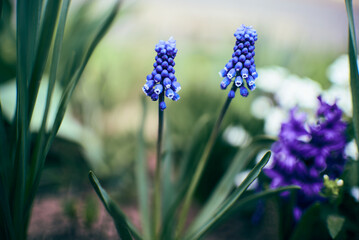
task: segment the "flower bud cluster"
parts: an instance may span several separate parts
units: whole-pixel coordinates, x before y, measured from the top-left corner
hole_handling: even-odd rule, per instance
[[[222,70],[219,73],[220,76],[224,78],[220,85],[222,89],[226,89],[230,84],[233,80],[235,86],[240,89],[240,93],[243,97],[247,97],[249,93],[248,90],[253,91],[255,88],[255,80],[258,76],[256,70],[256,66],[254,61],[255,51],[255,41],[257,41],[257,35],[256,30],[253,29],[252,26],[247,27],[243,24],[234,34],[236,41],[232,57]],[[232,88],[228,94],[228,98],[234,98],[236,88]]]
[[[153,101],[157,101],[160,97],[161,94],[174,101],[181,99],[178,93],[181,89],[181,85],[177,81],[174,68],[175,64],[174,59],[176,56],[178,50],[176,47],[176,40],[172,37],[167,41],[160,40],[158,44],[156,44],[155,49],[157,55],[155,58],[155,62],[153,65],[154,68],[151,74],[147,75],[146,82],[142,89],[146,95],[150,97]],[[166,105],[163,99],[159,105],[161,110],[165,110]]]

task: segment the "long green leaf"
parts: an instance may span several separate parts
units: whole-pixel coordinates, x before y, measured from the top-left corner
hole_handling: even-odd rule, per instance
[[[9,191],[9,177],[10,167],[9,162],[10,164],[9,146],[8,141],[9,141],[5,125],[5,121],[3,117],[1,101],[0,102],[0,178],[4,184],[4,191],[8,193]]]
[[[262,200],[276,196],[280,193],[286,191],[291,191],[298,190],[301,188],[298,186],[296,186],[292,185],[294,186],[289,186],[281,187],[274,189],[266,190],[258,193],[252,194],[243,198],[239,199],[227,213],[223,215],[223,217],[214,224],[212,226],[209,230],[214,228],[216,226],[222,222],[226,220],[231,216],[250,204],[256,204],[258,200]]]
[[[68,11],[70,3],[70,0],[63,0],[61,8],[60,15],[57,26],[56,34],[51,62],[50,73],[47,94],[46,103],[43,116],[41,127],[36,139],[34,150],[32,155],[29,176],[27,181],[26,194],[28,200],[27,207],[29,215],[30,213],[30,209],[35,196],[36,189],[38,188],[39,181],[36,181],[41,175],[45,160],[45,158],[42,158],[42,152],[44,147],[46,126],[51,103],[52,96],[55,84],[57,73],[57,69],[60,57],[61,48]]]
[[[3,116],[1,105],[1,100],[0,103],[0,197],[0,222],[6,227],[3,229],[7,229],[6,236],[11,237],[7,235],[14,233],[9,229],[12,229],[12,219],[10,211],[9,196],[9,183],[10,181],[9,176],[10,168],[9,164],[10,160],[8,145],[8,140],[7,133],[5,127],[5,122]]]
[[[51,45],[53,37],[58,16],[60,11],[60,7],[61,1],[47,1],[45,6],[44,13],[41,23],[41,28],[38,39],[38,44],[36,50],[33,68],[31,72],[31,77],[29,80],[29,95],[28,106],[29,112],[28,121],[30,122],[37,96],[40,84],[42,77],[46,64],[48,55]]]
[[[141,223],[143,230],[144,239],[150,239],[151,233],[150,222],[148,192],[148,182],[147,167],[145,155],[144,127],[147,110],[145,98],[143,97],[142,99],[143,113],[141,121],[140,128],[138,135],[137,154],[136,170],[137,190],[138,190],[139,206],[141,217]]]
[[[193,129],[193,133],[189,139],[189,141],[185,151],[183,159],[181,159],[181,162],[178,182],[181,186],[189,184],[189,180],[194,173],[194,166],[196,166],[200,157],[201,153],[205,147],[205,143],[202,139],[207,139],[210,133],[211,121],[208,115],[203,115],[196,124]]]
[[[57,73],[58,64],[59,64],[60,55],[67,16],[70,3],[70,0],[63,0],[59,20],[57,26],[56,34],[51,62],[50,73],[47,93],[46,102],[45,108],[42,121],[40,130],[36,140],[34,152],[32,156],[31,167],[28,183],[32,185],[34,180],[34,176],[37,176],[39,172],[42,168],[43,164],[41,161],[41,151],[43,148],[45,133],[47,124],[48,114],[50,109],[52,96],[55,84]]]
[[[89,173],[89,177],[90,181],[98,196],[102,202],[106,209],[113,219],[121,239],[126,240],[132,240],[132,236],[133,234],[136,239],[141,239],[140,235],[139,235],[137,230],[133,227],[130,227],[129,222],[126,218],[122,211],[113,203],[112,199],[108,196],[107,192],[103,189],[96,176],[91,170]]]
[[[163,188],[162,191],[162,200],[163,198],[162,204],[162,222],[164,221],[166,213],[168,212],[175,197],[176,189],[173,182],[174,170],[174,166],[172,152],[172,148],[171,127],[169,121],[166,121],[166,125],[167,127],[165,133],[165,138],[166,140],[164,145],[165,151],[163,159],[162,183]],[[162,227],[163,226],[163,222],[162,223]]]
[[[357,61],[357,50],[355,28],[352,5],[352,0],[345,0],[347,12],[349,28],[349,45],[348,49],[349,53],[350,78],[350,83],[352,96],[353,110],[353,120],[355,136],[356,141],[358,150],[359,150],[359,71]]]
[[[32,51],[28,48],[34,40],[35,33],[29,33],[29,29],[33,30],[36,28],[35,21],[32,21],[32,16],[36,15],[37,11],[33,13],[28,9],[32,10],[36,3],[33,5],[27,1],[18,0],[16,8],[17,17],[16,20],[16,84],[17,90],[15,122],[13,126],[15,139],[11,152],[12,177],[10,199],[9,199],[13,220],[14,227],[19,227],[18,231],[13,230],[16,238],[22,239],[25,235],[23,217],[25,197],[25,184],[29,147],[28,116],[28,98],[27,79],[31,68],[32,58]]]
[[[67,106],[69,102],[75,88],[93,52],[100,41],[104,36],[107,31],[115,18],[117,14],[120,2],[121,1],[117,1],[111,9],[110,13],[104,21],[102,25],[91,44],[84,58],[80,67],[72,77],[70,81],[66,87],[62,95],[57,112],[54,123],[48,138],[46,142],[44,154],[46,155],[49,150],[52,143],[61,125],[62,120],[65,114]]]
[[[115,17],[118,11],[119,1],[117,1],[104,21],[101,27],[95,37],[91,43],[89,48],[83,60],[79,69],[77,69],[76,73],[72,78],[70,82],[67,86],[63,92],[55,118],[52,128],[48,134],[46,134],[45,145],[41,152],[40,162],[44,162],[47,154],[58,131],[60,127],[67,108],[69,102],[73,92],[94,50],[109,28]],[[40,174],[36,174],[34,182],[34,186],[38,186],[40,179]],[[34,188],[30,193],[31,194],[30,199],[33,199],[36,192]]]
[[[61,125],[64,116],[69,102],[75,88],[86,66],[89,59],[98,43],[103,37],[113,21],[118,11],[119,2],[115,2],[117,3],[111,8],[111,11],[105,20],[91,44],[82,63],[80,67],[76,72],[63,92],[59,105],[51,131],[47,135],[44,148],[42,152],[40,161],[43,162]],[[35,181],[34,186],[38,185],[41,176],[37,175]],[[31,191],[32,194],[35,194],[34,191]]]
[[[175,216],[179,205],[182,201],[185,195],[187,189],[190,182],[191,177],[194,173],[194,167],[197,164],[204,147],[205,147],[205,143],[202,139],[207,139],[210,132],[210,119],[208,115],[205,115],[197,122],[193,129],[193,134],[191,135],[183,157],[180,162],[180,167],[178,181],[177,179],[178,184],[174,187],[176,190],[173,196],[167,204],[168,206],[168,210],[164,212],[163,225],[161,231],[161,235],[160,239],[171,239],[173,234],[174,228],[176,224]]]
[[[187,232],[184,239],[192,240],[201,238],[207,231],[211,229],[212,226],[222,219],[227,212],[231,210],[232,207],[234,207],[236,202],[243,193],[254,180],[258,177],[261,172],[263,168],[267,163],[270,157],[271,153],[267,152],[264,156],[255,166],[244,180],[235,190],[224,202],[217,210],[213,217],[208,219],[202,226],[197,229]]]
[[[199,214],[191,224],[191,229],[195,229],[204,224],[205,220],[206,222],[209,217],[211,217],[218,207],[225,199],[229,194],[234,187],[234,179],[237,174],[244,169],[258,152],[263,149],[268,149],[275,140],[271,138],[265,137],[259,137],[254,139],[252,143],[247,147],[240,149],[232,161],[232,162],[218,184]]]

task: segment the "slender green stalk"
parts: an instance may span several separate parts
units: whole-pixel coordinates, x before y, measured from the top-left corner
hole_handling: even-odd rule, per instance
[[[140,129],[138,133],[137,156],[136,167],[136,171],[137,189],[139,198],[138,202],[141,216],[141,224],[143,232],[144,239],[151,239],[150,217],[149,213],[150,209],[148,203],[148,182],[147,167],[145,157],[145,149],[144,130],[145,120],[147,112],[146,101],[145,97],[143,95],[142,102],[143,110],[143,114],[142,119],[140,125]]]
[[[156,239],[160,228],[161,216],[161,187],[162,189],[161,182],[161,154],[162,146],[163,124],[163,110],[160,109],[160,103],[165,100],[164,99],[164,92],[162,92],[159,96],[158,103],[159,101],[158,112],[158,129],[157,150],[157,155],[156,164],[154,194],[154,223],[153,230],[155,238]]]
[[[209,140],[207,143],[201,158],[199,162],[191,182],[185,197],[182,209],[179,216],[179,220],[176,232],[176,239],[180,239],[179,238],[185,225],[188,213],[192,200],[193,195],[195,191],[201,176],[209,157],[215,143],[215,141],[218,135],[219,130],[225,114],[233,98],[227,98],[223,106],[220,114],[211,133]],[[237,88],[233,83],[232,90],[236,91]]]

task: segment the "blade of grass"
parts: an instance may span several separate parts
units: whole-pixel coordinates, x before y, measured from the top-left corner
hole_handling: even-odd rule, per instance
[[[233,209],[233,211],[237,211],[244,207],[246,205],[257,200],[269,198],[273,196],[275,196],[282,192],[286,191],[290,191],[302,189],[300,187],[295,185],[290,185],[292,186],[279,187],[275,189],[266,190],[258,193],[253,194],[249,196],[243,198],[238,201],[237,202],[234,206]]]
[[[286,191],[291,191],[298,190],[301,188],[298,186],[292,185],[294,186],[289,186],[281,187],[274,189],[263,191],[259,193],[252,194],[243,198],[238,200],[226,213],[207,230],[207,232],[209,231],[222,222],[225,221],[231,216],[250,204],[256,204],[257,200],[262,200],[276,196],[280,193]]]
[[[259,151],[270,146],[275,140],[271,138],[261,137],[258,138],[253,140],[253,142],[247,147],[238,151],[231,164],[228,169],[219,182],[206,203],[199,214],[191,224],[191,229],[195,229],[202,225],[215,212],[218,207],[227,197],[231,191],[234,187],[234,179],[237,174],[244,169],[258,152]]]
[[[205,146],[203,139],[208,139],[210,132],[209,127],[210,129],[211,123],[210,118],[206,115],[199,119],[193,129],[193,133],[190,137],[183,157],[180,162],[181,163],[177,183],[174,187],[176,190],[174,195],[172,199],[168,204],[169,206],[168,210],[164,212],[163,226],[162,226],[160,239],[172,239],[173,230],[176,224],[176,212],[180,203],[182,202],[191,179],[194,173],[194,169],[198,162],[201,154]]]
[[[74,90],[93,52],[100,41],[104,36],[108,30],[111,24],[115,18],[117,14],[120,2],[121,1],[117,1],[111,9],[111,11],[105,20],[102,25],[91,44],[79,68],[76,72],[72,77],[69,83],[66,87],[62,95],[57,113],[55,119],[54,123],[46,143],[44,152],[47,153],[58,131],[65,113],[68,104]]]
[[[187,216],[190,208],[193,196],[206,165],[209,157],[211,153],[219,132],[221,124],[227,111],[232,100],[232,98],[227,97],[214,126],[212,129],[210,137],[195,169],[194,175],[191,179],[188,189],[186,192],[181,210],[180,211],[177,229],[176,230],[176,238],[181,236],[187,220]],[[234,93],[237,89],[234,84],[231,89]]]
[[[104,21],[102,25],[91,44],[86,54],[80,67],[76,72],[63,92],[55,118],[53,125],[50,131],[46,136],[45,143],[44,147],[41,153],[40,161],[44,162],[47,154],[58,131],[61,125],[62,120],[65,114],[67,106],[74,90],[94,50],[109,28],[115,17],[118,11],[119,1],[117,1]],[[34,199],[36,192],[37,186],[39,185],[40,177],[39,173],[35,178],[33,186],[34,186],[30,192],[29,199]]]
[[[132,240],[132,236],[133,234],[136,239],[141,239],[141,238],[138,232],[134,227],[129,225],[129,221],[126,218],[122,211],[113,203],[112,199],[108,196],[107,192],[103,189],[96,176],[91,170],[89,173],[89,177],[90,181],[98,196],[102,202],[106,209],[113,219],[121,239],[126,240]]]
[[[16,238],[21,239],[25,237],[25,233],[23,221],[24,204],[26,171],[28,159],[28,153],[30,145],[28,127],[28,111],[27,102],[28,98],[27,79],[28,70],[31,69],[31,50],[27,49],[32,40],[35,33],[28,34],[29,29],[33,29],[37,27],[31,25],[35,23],[31,19],[33,13],[29,11],[30,5],[28,1],[24,1],[18,0],[16,7],[16,73],[16,84],[17,90],[15,122],[14,127],[15,142],[13,146],[12,153],[13,170],[12,177],[10,199],[10,206],[13,218],[13,224],[15,229],[9,231],[13,231]]]
[[[44,164],[44,159],[41,158],[41,152],[43,148],[47,123],[48,115],[50,109],[52,96],[55,85],[60,55],[64,33],[65,26],[69,7],[70,3],[70,0],[64,0],[62,3],[59,20],[57,26],[56,34],[51,62],[50,73],[47,94],[45,107],[40,130],[38,134],[36,139],[34,151],[32,155],[30,170],[30,175],[27,181],[27,195],[28,195],[32,185],[34,184],[34,177],[40,174]]]
[[[164,145],[165,151],[163,159],[162,185],[162,200],[163,198],[162,205],[162,215],[161,217],[162,221],[161,226],[163,226],[166,213],[168,212],[174,199],[176,190],[174,186],[172,176],[173,178],[173,166],[172,147],[171,130],[168,119],[166,122],[166,126],[165,138],[166,140]]]
[[[355,136],[356,141],[358,150],[359,152],[359,76],[357,60],[357,46],[354,19],[352,5],[352,0],[345,0],[347,12],[349,29],[349,45],[348,49],[349,55],[350,77],[350,83],[352,96],[353,110],[353,121]]]
[[[255,166],[244,180],[235,190],[224,202],[217,210],[217,211],[212,217],[207,220],[205,224],[204,224],[195,231],[190,231],[186,233],[184,239],[199,239],[218,221],[220,221],[223,216],[234,206],[236,202],[243,193],[254,180],[258,177],[261,172],[263,168],[267,163],[270,157],[271,153],[267,152],[264,156]]]
[[[10,158],[9,151],[8,138],[5,126],[5,121],[3,117],[1,101],[0,102],[0,177],[4,186],[3,185],[3,189],[7,194],[9,191],[9,177],[8,173],[9,173],[11,168],[10,167],[9,162],[10,164]]]
[[[139,206],[141,218],[141,223],[143,231],[144,239],[150,239],[151,235],[150,217],[149,212],[148,183],[147,166],[146,162],[145,153],[144,128],[147,111],[146,102],[144,97],[140,99],[142,99],[143,114],[141,119],[140,128],[138,135],[137,153],[136,172],[137,187],[139,202]]]
[[[41,28],[38,39],[37,52],[36,50],[35,57],[33,67],[29,81],[28,92],[29,90],[28,108],[29,110],[28,115],[29,125],[37,97],[41,79],[46,65],[48,55],[51,45],[54,34],[56,24],[60,10],[60,5],[61,1],[47,1],[45,6],[44,13],[41,23]]]
[[[184,156],[181,160],[181,162],[178,181],[179,187],[184,185],[188,185],[191,177],[194,173],[194,169],[198,162],[200,158],[201,153],[205,146],[205,141],[202,139],[208,139],[210,132],[211,123],[210,119],[208,115],[204,115],[198,121],[193,129],[193,133],[190,137],[185,151]]]
[[[68,11],[70,3],[70,0],[63,0],[62,3],[59,19],[58,21],[56,33],[51,62],[50,73],[45,107],[40,130],[37,136],[31,160],[29,175],[27,182],[26,191],[27,204],[26,209],[28,214],[30,214],[30,210],[35,196],[36,189],[38,188],[38,184],[35,180],[41,176],[42,170],[46,159],[42,157],[42,152],[44,147],[45,139],[45,134],[47,123],[48,116],[51,104],[52,96],[56,80],[57,73],[64,32]],[[29,215],[26,217],[28,225]]]
[[[9,183],[10,181],[8,173],[10,172],[10,158],[8,148],[8,140],[7,133],[5,127],[5,122],[3,118],[2,108],[1,105],[1,100],[0,103],[0,197],[0,218],[3,225],[5,226],[4,229],[7,229],[6,236],[10,238],[9,234],[13,232],[8,230],[13,229],[12,224],[12,219],[10,211],[9,198]]]

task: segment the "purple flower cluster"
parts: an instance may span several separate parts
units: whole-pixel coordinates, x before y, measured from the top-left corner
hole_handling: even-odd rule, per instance
[[[346,140],[345,134],[346,124],[341,120],[342,112],[335,103],[331,105],[323,101],[321,97],[318,98],[320,104],[316,116],[317,124],[306,124],[306,115],[298,112],[296,107],[290,111],[290,118],[288,122],[282,124],[278,141],[272,145],[273,159],[273,166],[269,169],[265,169],[265,173],[271,180],[270,188],[275,188],[290,185],[297,185],[302,188],[298,193],[296,206],[293,213],[296,220],[299,220],[304,210],[314,202],[324,200],[319,194],[323,186],[323,175],[327,174],[331,180],[340,176],[343,171],[346,158],[344,151]],[[288,193],[281,194],[285,197]]]
[[[258,76],[256,70],[256,66],[254,62],[255,50],[255,41],[257,41],[257,35],[256,30],[253,29],[252,26],[247,27],[242,24],[240,28],[238,28],[234,35],[236,37],[236,41],[232,57],[222,70],[219,73],[220,76],[224,78],[220,85],[222,89],[226,89],[230,84],[233,79],[234,83],[228,95],[229,98],[234,98],[236,89],[238,88],[240,89],[240,93],[243,97],[247,97],[249,93],[247,89],[244,85],[244,80],[249,90],[253,91],[255,88],[255,80]]]
[[[156,44],[155,49],[157,55],[155,58],[155,62],[153,65],[154,69],[153,69],[152,73],[147,76],[146,82],[142,89],[146,95],[150,97],[154,101],[160,100],[161,101],[159,105],[162,112],[166,107],[164,100],[164,95],[168,98],[176,101],[180,99],[178,92],[181,88],[181,85],[177,81],[174,68],[175,64],[174,59],[176,56],[178,50],[176,47],[176,42],[173,37],[170,37],[168,41],[160,40],[158,44]]]

